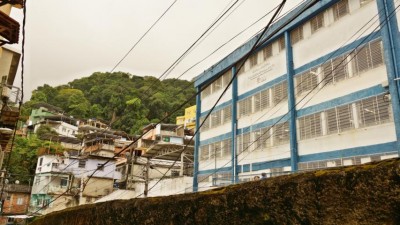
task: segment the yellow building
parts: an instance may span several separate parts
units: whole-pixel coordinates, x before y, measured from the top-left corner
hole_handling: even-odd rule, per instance
[[[196,105],[189,107],[185,109],[185,114],[184,116],[180,116],[176,118],[176,124],[179,125],[184,125],[185,128],[189,129],[193,129],[195,128],[196,114]]]

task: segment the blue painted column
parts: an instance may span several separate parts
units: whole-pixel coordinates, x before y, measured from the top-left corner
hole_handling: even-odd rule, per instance
[[[233,184],[238,182],[238,178],[237,163],[238,165],[237,158],[237,144],[236,140],[237,132],[237,107],[238,91],[238,87],[237,76],[235,76],[232,83],[232,120],[231,131],[232,129],[231,136],[231,162],[232,172],[232,176],[231,180]],[[233,65],[231,72],[232,70],[232,76],[235,75],[236,71],[236,67],[234,66]]]
[[[290,32],[285,32],[286,57],[287,76],[288,92],[288,98],[289,122],[290,142],[291,164],[291,171],[298,171],[298,154],[297,141],[296,118],[295,100],[294,81],[293,54],[290,37]]]
[[[400,62],[399,47],[399,41],[397,19],[394,12],[395,9],[393,0],[378,0],[377,3],[379,13],[379,17],[381,25],[381,32],[384,54],[389,86],[389,91],[391,95],[391,99],[395,129],[397,139],[396,144],[397,150],[400,156],[400,109],[399,92],[398,81],[394,80],[399,77],[399,66],[396,62]]]
[[[199,129],[200,125],[201,105],[201,92],[200,94],[201,86],[197,87],[197,91],[198,95],[196,97],[196,131],[197,133],[195,137],[194,159],[194,163],[193,180],[193,192],[197,192],[198,190],[198,179],[199,163],[200,137],[200,133]]]

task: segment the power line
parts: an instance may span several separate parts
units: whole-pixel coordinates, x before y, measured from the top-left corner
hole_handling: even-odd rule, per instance
[[[192,45],[189,49],[197,43],[201,38],[203,36],[223,17],[238,1],[239,0],[235,0],[237,1],[227,9],[208,29],[204,32],[200,38],[196,40],[196,42],[192,44]],[[123,149],[117,153],[110,159],[105,162],[101,167],[103,167],[112,159],[113,159],[132,145],[140,138],[144,135],[147,133],[143,134],[135,141],[134,141]],[[158,123],[155,125],[159,124],[166,119],[171,115],[178,111],[178,110],[186,105],[190,100],[196,96],[197,95],[194,95],[183,104],[174,111],[168,115],[166,116]],[[90,179],[96,172],[99,169],[97,168],[89,177],[87,181],[84,183],[87,183]],[[54,200],[54,201],[69,191],[68,189],[67,191],[63,192],[60,196],[55,199]],[[176,64],[180,58],[185,55],[188,50],[177,60],[176,60],[174,64]],[[168,71],[169,69],[165,70]],[[159,78],[160,79],[163,75]],[[170,69],[172,67],[171,65]],[[49,205],[51,203],[50,201]]]
[[[139,40],[135,42],[135,43],[129,50],[122,58],[112,69],[110,72],[111,74],[122,62],[140,42],[151,30],[164,16],[172,7],[177,1],[178,0],[174,0],[171,4],[162,14],[149,28],[139,39]]]

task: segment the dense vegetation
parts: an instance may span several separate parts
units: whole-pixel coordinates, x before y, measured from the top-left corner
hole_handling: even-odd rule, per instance
[[[145,77],[134,76],[130,74],[121,72],[107,73],[96,72],[90,76],[72,81],[67,84],[54,87],[46,84],[35,89],[30,100],[24,104],[23,115],[29,116],[32,106],[36,103],[44,102],[61,108],[67,114],[81,119],[94,118],[105,120],[115,129],[122,130],[128,133],[133,134],[138,133],[141,127],[151,122],[157,122],[164,117],[175,110],[191,96],[195,93],[195,89],[189,81],[174,79],[168,79],[161,81],[154,77],[147,76]],[[184,108],[195,104],[195,97],[191,101],[178,111],[174,113],[163,122],[168,123],[175,123],[176,116],[183,115]]]

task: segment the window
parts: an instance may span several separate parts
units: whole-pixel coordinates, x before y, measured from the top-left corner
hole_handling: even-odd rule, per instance
[[[211,116],[211,126],[212,128],[221,125],[221,110],[218,110],[218,111],[211,113],[210,118]]]
[[[78,164],[78,168],[85,168],[86,166],[86,160],[79,160]]]
[[[391,112],[390,105],[389,101],[385,101],[382,95],[365,99],[360,101],[356,103],[358,115],[359,117],[359,123],[361,127],[371,126],[381,124],[390,121],[390,116]]]
[[[250,149],[252,142],[251,144],[250,133],[245,133],[247,134],[243,134],[243,151],[248,151],[252,150]]]
[[[267,90],[261,91],[260,96],[261,111],[262,110],[270,107],[270,93],[268,88]]]
[[[336,133],[340,133],[347,130],[354,128],[352,108],[351,103],[350,105],[346,105],[337,107],[326,111],[327,116],[328,134]]]
[[[102,163],[98,163],[97,166],[97,170],[100,171],[104,171],[104,164]]]
[[[299,95],[303,93],[314,89],[318,84],[318,74],[316,69],[312,69],[308,71],[307,71],[302,74],[296,76],[295,79],[296,84],[295,88],[296,90],[296,94]]]
[[[348,0],[342,0],[332,6],[334,16],[334,20],[336,21],[338,20],[349,13],[349,11]]]
[[[261,129],[254,131],[253,133],[254,149],[256,150],[260,150],[262,147],[262,136]]]
[[[68,184],[68,178],[61,178],[60,181],[60,186],[62,187],[66,187]]]
[[[336,58],[323,64],[322,67],[323,72],[324,76],[324,81],[327,83],[333,83],[338,82],[348,77],[348,71],[347,67],[346,56],[340,56]]]
[[[209,145],[203,145],[205,146],[201,146],[200,149],[200,160],[208,160],[209,158]]]
[[[273,142],[274,146],[288,143],[289,141],[289,123],[287,122],[283,122],[285,123],[278,124],[273,127]]]
[[[239,118],[244,117],[242,116],[247,116],[247,115],[251,114],[252,104],[252,98],[251,96],[239,101],[238,103],[239,111]]]
[[[279,49],[280,52],[284,50],[285,48],[285,37],[283,36],[278,39]]]
[[[202,126],[200,127],[201,131],[207,131],[209,129],[209,125],[208,120],[204,122],[204,118],[206,117],[201,117],[199,121],[199,126]]]
[[[359,48],[354,52],[355,56],[354,55],[355,58],[353,64],[354,69],[355,73],[359,74],[369,70],[377,67],[383,65],[382,43],[379,39],[378,41],[374,41],[367,44]]]
[[[202,89],[201,95],[202,99],[210,95],[211,93],[211,85],[207,86],[203,91]]]
[[[231,121],[232,119],[232,110],[231,106],[227,106],[229,107],[225,107],[223,110],[223,123],[227,123]]]
[[[273,53],[272,44],[270,44],[266,46],[263,50],[263,56],[264,60],[266,60],[271,57],[272,57]]]
[[[249,59],[250,63],[250,68],[252,68],[257,65],[258,61],[258,54],[256,53],[252,55],[252,57],[251,55]]]
[[[302,40],[303,40],[304,36],[303,38],[303,27],[302,25],[298,27],[291,31],[291,44],[293,45],[298,42]]]
[[[274,104],[278,104],[284,100],[287,99],[287,81],[285,81],[281,83],[276,85],[272,88]]]
[[[3,84],[7,83],[7,78],[9,78],[5,75],[1,77],[1,84]]]
[[[16,204],[19,205],[23,205],[24,203],[24,198],[22,197],[18,197],[17,202]]]
[[[322,135],[321,120],[320,112],[315,114],[309,115],[298,119],[299,123],[299,134],[300,140],[308,139]]]
[[[254,100],[253,98],[254,102],[253,102],[254,104],[254,112],[257,112],[261,110],[261,93],[259,93],[261,92],[257,93],[253,96]]]
[[[320,13],[310,20],[311,28],[312,35],[314,33],[323,27],[324,27],[324,13]]]
[[[53,168],[57,169],[59,165],[59,163],[52,163],[52,168]]]
[[[221,89],[222,89],[222,77],[219,77],[219,78],[215,80],[212,84],[212,91],[213,93]]]
[[[227,139],[223,141],[222,140],[222,145],[221,147],[223,151],[222,152],[222,156],[230,156],[231,154],[231,139]]]

